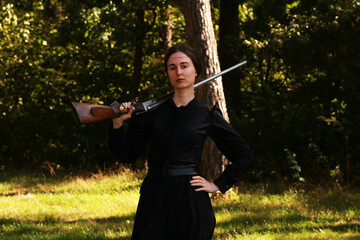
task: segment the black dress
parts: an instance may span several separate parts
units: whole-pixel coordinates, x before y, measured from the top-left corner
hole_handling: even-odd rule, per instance
[[[122,162],[129,163],[134,162],[150,139],[151,143],[148,163],[149,169],[157,169],[161,171],[170,165],[175,166],[200,165],[205,139],[209,136],[213,139],[219,149],[231,163],[225,170],[214,182],[223,193],[241,179],[251,164],[253,157],[252,151],[246,143],[222,116],[221,111],[216,105],[212,108],[200,102],[194,98],[187,106],[177,107],[171,98],[156,110],[135,116],[130,119],[128,128],[125,133],[124,127],[109,130],[109,144],[111,152]],[[148,174],[143,181],[140,191],[140,197],[133,230],[132,239],[183,240],[208,240],[212,237],[215,225],[215,218],[209,197],[207,192],[196,192],[194,187],[190,185],[191,175],[175,176],[166,176],[159,174]]]

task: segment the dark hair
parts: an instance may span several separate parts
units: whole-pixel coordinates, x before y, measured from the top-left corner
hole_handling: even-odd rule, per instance
[[[165,56],[164,63],[165,71],[166,75],[168,73],[167,64],[168,60],[172,54],[176,53],[177,52],[182,52],[188,56],[192,61],[197,73],[197,76],[201,75],[201,63],[198,55],[192,47],[186,44],[182,44],[178,45],[175,45],[168,49],[168,50]]]

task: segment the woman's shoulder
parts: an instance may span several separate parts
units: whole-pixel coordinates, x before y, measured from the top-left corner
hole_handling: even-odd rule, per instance
[[[218,102],[217,102],[213,105],[212,106],[208,104],[202,102],[196,99],[196,104],[194,104],[196,107],[202,110],[207,112],[208,114],[212,114],[216,113],[222,115],[221,109],[220,108]]]
[[[209,105],[201,101],[196,98],[195,97],[193,105],[194,107],[209,111],[211,111],[212,107]]]
[[[216,121],[223,119],[223,115],[218,103],[213,104],[215,105],[210,105],[198,100],[196,100],[196,102],[192,105],[192,109],[191,113],[197,115],[202,117],[200,118],[204,118],[211,122]]]

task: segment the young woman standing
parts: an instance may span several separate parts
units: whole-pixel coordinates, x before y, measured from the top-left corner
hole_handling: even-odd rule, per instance
[[[165,71],[174,89],[173,98],[169,100],[153,111],[131,117],[133,109],[129,102],[121,103],[129,112],[113,120],[113,125],[109,132],[109,144],[111,152],[122,162],[129,163],[135,161],[147,143],[151,143],[149,156],[147,160],[149,169],[140,189],[140,198],[134,224],[132,239],[183,240],[211,240],[215,225],[215,217],[208,194],[219,190],[223,193],[243,177],[253,160],[252,152],[246,143],[222,116],[220,109],[216,105],[212,107],[202,103],[195,98],[194,91],[195,79],[201,74],[201,64],[195,51],[189,45],[177,45],[170,48],[165,56],[164,63]],[[198,167],[202,160],[202,152],[205,139],[209,136],[214,140],[219,149],[231,163],[225,170],[214,182],[210,182],[201,176]],[[124,121],[131,118],[126,132],[123,126]]]

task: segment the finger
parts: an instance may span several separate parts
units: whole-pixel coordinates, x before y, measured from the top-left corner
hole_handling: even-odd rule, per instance
[[[126,103],[122,103],[120,107],[120,111],[125,112],[127,111],[127,107]]]
[[[197,182],[204,182],[207,181],[203,178],[199,176],[194,176],[192,180],[190,181]]]
[[[200,181],[196,181],[194,182],[190,185],[195,186],[199,186],[204,187],[208,186],[207,182]]]
[[[197,179],[192,179],[194,180],[190,180],[190,182],[195,182],[193,183],[197,182],[201,182],[201,180]]]
[[[193,184],[205,184],[205,182],[201,180],[191,180],[190,183]]]
[[[199,179],[203,180],[204,178],[200,176],[193,176],[192,179],[195,179],[193,180],[198,179]]]
[[[127,103],[123,103],[122,106],[127,109],[130,109],[131,107],[131,103],[129,102],[125,102]]]
[[[197,192],[202,191],[206,191],[207,193],[207,189],[205,188],[198,188],[194,190]]]
[[[135,108],[132,106],[130,102],[124,102],[126,103],[122,103],[120,107],[120,111],[123,113],[129,113],[130,116],[131,114],[134,110]]]
[[[121,104],[125,107],[131,106],[131,102],[124,102]]]

